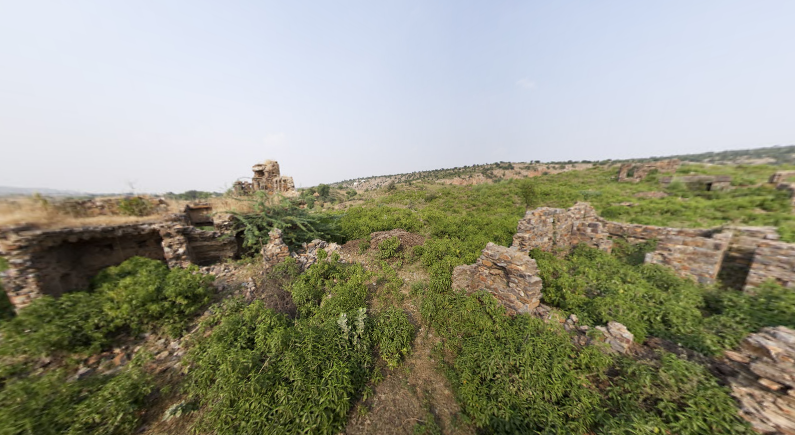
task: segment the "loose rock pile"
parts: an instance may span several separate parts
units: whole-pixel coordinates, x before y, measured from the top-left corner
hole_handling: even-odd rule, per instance
[[[282,262],[289,257],[294,257],[302,272],[318,261],[318,253],[322,248],[329,255],[342,249],[338,244],[315,239],[309,243],[304,243],[301,250],[291,253],[289,248],[283,240],[281,229],[274,228],[269,234],[270,238],[268,244],[264,246],[262,250],[263,260],[266,270]]]
[[[729,379],[733,396],[739,401],[741,408],[740,414],[759,432],[767,434],[780,433],[790,435],[795,434],[795,330],[780,326],[771,328],[764,328],[758,333],[752,334],[744,339],[738,352],[726,351],[725,355],[729,361],[729,365],[734,371]]]

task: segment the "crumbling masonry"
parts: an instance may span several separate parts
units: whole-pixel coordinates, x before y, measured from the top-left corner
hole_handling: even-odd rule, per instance
[[[279,193],[288,196],[297,196],[294,183],[293,178],[288,176],[280,176],[280,170],[279,163],[271,160],[267,160],[263,163],[254,165],[252,168],[254,174],[250,182],[238,181],[234,183],[234,190],[236,194],[241,195],[250,194],[257,191],[263,191],[269,194]]]
[[[44,295],[59,296],[65,292],[88,288],[91,277],[106,267],[116,265],[133,256],[140,256],[164,261],[171,267],[184,267],[191,264],[204,265],[239,256],[239,241],[231,234],[226,234],[216,231],[204,231],[189,225],[187,215],[173,215],[169,222],[41,230],[20,227],[6,230],[0,233],[0,254],[8,260],[9,268],[3,275],[3,287],[12,303],[17,310],[26,306],[34,299]]]
[[[620,237],[633,243],[649,240],[658,240],[657,249],[646,256],[645,262],[670,267],[680,276],[694,279],[703,284],[713,284],[719,277],[725,281],[740,281],[738,286],[750,290],[758,286],[765,279],[773,279],[787,287],[795,287],[795,244],[778,242],[779,236],[773,227],[725,227],[710,229],[684,229],[620,223],[607,221],[597,216],[593,208],[588,203],[578,203],[568,209],[542,208],[528,211],[523,219],[519,221],[517,234],[513,238],[513,247],[526,252],[532,249],[539,249],[547,251],[567,251],[577,244],[582,243],[609,252],[612,248],[612,237]]]

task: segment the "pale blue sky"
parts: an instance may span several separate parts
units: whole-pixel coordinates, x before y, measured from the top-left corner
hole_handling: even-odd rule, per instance
[[[223,190],[238,177],[249,176],[251,164],[274,158],[299,187],[357,177],[501,161],[609,159],[795,144],[795,1],[460,1],[74,1],[0,0],[0,185],[55,188],[95,192],[126,191],[131,181],[139,191]]]

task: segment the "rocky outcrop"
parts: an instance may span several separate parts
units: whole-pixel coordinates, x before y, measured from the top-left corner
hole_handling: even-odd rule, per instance
[[[750,422],[756,431],[765,434],[795,434],[795,330],[780,326],[772,328],[763,328],[759,333],[751,334],[743,340],[738,351],[726,351],[725,355],[733,372],[728,379],[733,395],[739,402],[741,416]]]
[[[456,267],[453,272],[453,287],[467,290],[471,292],[483,289],[489,292],[507,308],[508,314],[529,313],[539,305],[542,294],[542,280],[537,276],[538,270],[535,260],[529,258],[527,254],[515,248],[506,248],[489,242],[475,264]]]

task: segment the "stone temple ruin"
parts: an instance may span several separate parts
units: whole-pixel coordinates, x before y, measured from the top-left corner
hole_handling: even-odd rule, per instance
[[[293,196],[297,195],[292,177],[280,175],[280,169],[278,161],[267,160],[263,163],[254,165],[252,168],[254,174],[250,182],[240,181],[235,181],[233,188],[236,195],[247,195],[259,191],[263,191],[269,194],[274,194],[279,193],[288,196]]]

